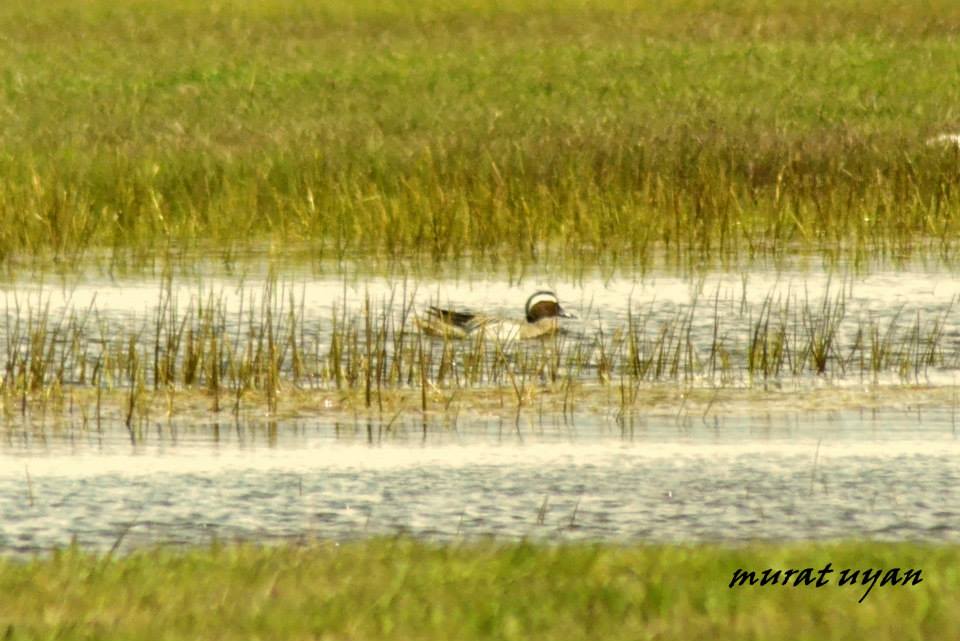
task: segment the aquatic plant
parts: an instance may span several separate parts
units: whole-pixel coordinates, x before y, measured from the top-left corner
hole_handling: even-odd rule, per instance
[[[328,318],[306,318],[302,291],[280,282],[275,274],[258,290],[243,289],[235,303],[228,304],[222,293],[201,290],[180,301],[167,275],[148,319],[108,319],[94,306],[54,313],[43,296],[18,298],[0,319],[0,352],[5,358],[0,390],[6,413],[26,414],[29,405],[59,403],[89,389],[95,393],[95,423],[101,424],[104,398],[123,394],[121,421],[135,438],[162,397],[169,415],[180,398],[189,405],[200,392],[213,412],[228,410],[237,417],[245,406],[260,407],[275,415],[281,400],[312,393],[333,393],[352,398],[368,412],[392,414],[412,392],[422,415],[449,407],[457,398],[496,398],[499,406],[527,407],[545,395],[559,399],[564,415],[600,392],[606,404],[626,413],[651,388],[668,384],[681,390],[739,388],[854,382],[914,385],[960,369],[960,351],[948,328],[952,304],[932,314],[849,315],[846,288],[825,291],[813,299],[801,293],[771,293],[758,302],[716,294],[710,306],[697,299],[666,314],[655,302],[629,305],[625,321],[588,323],[544,339],[499,341],[478,333],[461,340],[424,336],[416,327],[417,304],[413,292],[395,290],[380,301],[367,295],[358,309],[334,301]]]

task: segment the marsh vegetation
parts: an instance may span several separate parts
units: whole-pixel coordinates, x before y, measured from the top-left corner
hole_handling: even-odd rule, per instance
[[[732,4],[681,0],[654,9],[616,0],[549,3],[353,3],[231,2],[203,7],[190,2],[58,2],[38,6],[14,0],[0,8],[0,105],[5,124],[0,164],[0,260],[9,267],[36,260],[69,264],[97,249],[144,260],[193,248],[240,251],[252,242],[278,248],[302,239],[315,257],[447,261],[470,256],[478,264],[612,264],[641,270],[655,260],[674,265],[765,260],[800,250],[861,265],[923,253],[954,260],[960,208],[960,155],[955,144],[927,145],[928,138],[958,130],[956,67],[960,15],[954,3],[939,0],[908,8],[877,0],[816,5],[800,0]]]
[[[677,0],[639,5],[625,0],[409,1],[179,0],[7,0],[0,4],[0,262],[5,307],[0,318],[0,456],[18,468],[4,477],[5,546],[35,551],[53,533],[88,531],[120,542],[141,514],[105,513],[97,481],[130,485],[123,475],[92,474],[83,506],[63,470],[19,468],[47,446],[107,458],[117,442],[139,456],[149,435],[162,450],[193,428],[213,435],[219,456],[221,423],[276,445],[277,432],[303,419],[343,440],[415,432],[459,436],[461,424],[490,416],[525,437],[520,418],[557,424],[574,449],[571,424],[601,424],[620,439],[650,415],[675,417],[670,438],[690,437],[692,424],[721,439],[749,416],[868,406],[934,410],[934,426],[914,438],[912,468],[889,451],[909,441],[883,442],[861,490],[858,446],[878,436],[867,428],[847,447],[849,481],[842,490],[819,456],[789,448],[780,471],[716,457],[689,465],[701,477],[636,477],[646,503],[625,508],[675,524],[684,506],[673,490],[692,486],[689,503],[710,506],[713,525],[727,516],[816,534],[818,499],[859,516],[882,537],[907,531],[938,541],[955,541],[954,450],[960,346],[955,294],[942,294],[960,259],[960,81],[960,5],[950,0],[908,4],[879,0]],[[299,545],[261,548],[247,544],[89,556],[79,545],[30,561],[0,559],[0,630],[6,638],[62,637],[521,638],[936,638],[956,628],[956,547],[872,543],[747,547],[558,546],[476,541],[441,546],[404,539]],[[560,298],[584,318],[559,335],[537,341],[437,340],[416,332],[416,317],[429,302],[449,302],[451,283],[480,275],[508,289],[535,281],[567,284]],[[876,591],[864,604],[832,591],[731,592],[725,585],[736,566],[809,565],[823,555],[849,566],[922,566],[930,582],[909,590]],[[335,475],[312,459],[303,464],[319,513],[270,469],[250,493],[228,472],[240,514],[271,514],[264,488],[294,511],[295,526],[325,517],[355,537],[367,531],[329,484]],[[92,272],[100,279],[139,277],[159,293],[131,313],[97,302],[53,305],[46,279],[81,280]],[[304,268],[315,278],[391,278],[390,291],[313,300],[288,276]],[[627,292],[611,307],[595,309],[590,294],[668,274],[694,283],[683,302]],[[544,477],[535,469],[509,492],[523,504],[503,522],[538,528],[549,515],[549,497],[524,494]],[[594,524],[607,537],[628,470],[597,466],[614,481]],[[577,467],[548,491],[571,500],[572,528],[588,476]],[[162,513],[186,494],[157,474],[142,485],[169,494],[139,504]],[[853,294],[857,275],[918,265],[912,275],[892,274],[865,297]],[[253,273],[256,287],[207,288],[205,272],[213,266],[229,275]],[[787,288],[749,289],[750,275],[774,273],[802,264]],[[716,273],[742,273],[742,290],[701,285]],[[428,476],[412,482],[429,500],[448,486]],[[448,514],[464,500],[456,495],[433,511],[460,535]],[[390,505],[373,486],[357,490],[372,505]],[[200,274],[193,295],[177,294],[187,273]],[[889,488],[891,509],[875,511],[878,487]],[[185,482],[214,489],[217,480],[196,476]],[[907,485],[918,494],[908,505],[898,503]],[[412,481],[400,474],[383,483],[392,488]],[[199,508],[181,522],[199,528]]]
[[[353,413],[359,410],[393,421],[408,413],[432,414],[463,405],[496,406],[507,413],[533,404],[572,413],[578,408],[603,406],[624,414],[652,407],[670,387],[693,398],[732,389],[794,395],[828,384],[860,392],[860,401],[873,405],[877,389],[901,385],[926,388],[951,385],[960,367],[960,343],[952,316],[955,299],[947,295],[877,311],[846,281],[822,284],[814,291],[777,283],[765,295],[745,287],[735,292],[718,280],[712,293],[703,284],[689,287],[690,300],[683,304],[652,298],[634,303],[627,290],[619,307],[586,308],[558,334],[533,340],[506,340],[478,331],[463,339],[430,337],[419,331],[416,321],[425,308],[425,295],[394,284],[377,296],[359,293],[324,305],[306,299],[306,290],[271,276],[258,285],[215,290],[201,286],[186,296],[169,278],[162,278],[140,313],[99,307],[94,294],[86,306],[71,305],[69,295],[51,309],[52,290],[7,291],[5,312],[0,318],[0,349],[4,365],[0,382],[0,397],[9,419],[32,408],[84,407],[85,422],[100,425],[106,400],[112,418],[119,403],[128,429],[153,417],[197,409],[235,416],[259,406],[269,416],[296,408],[308,412],[336,406]]]

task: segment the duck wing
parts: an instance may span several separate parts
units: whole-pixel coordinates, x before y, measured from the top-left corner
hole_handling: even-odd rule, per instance
[[[431,305],[428,309],[428,314],[435,317],[442,322],[466,329],[474,326],[476,324],[473,321],[477,318],[476,314],[452,310],[442,309]]]

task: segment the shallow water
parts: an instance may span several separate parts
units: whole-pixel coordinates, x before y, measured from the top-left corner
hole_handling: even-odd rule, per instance
[[[243,275],[182,276],[169,281],[160,276],[109,278],[94,274],[57,279],[24,278],[0,284],[0,349],[27,353],[30,322],[46,314],[50,331],[66,324],[71,315],[83,326],[87,345],[85,372],[95,368],[99,348],[115,339],[124,350],[123,337],[133,336],[147,357],[153,353],[159,309],[175,310],[176,322],[162,324],[172,332],[186,319],[196,323],[196,307],[218,305],[226,338],[240,340],[249,323],[262,324],[272,303],[274,321],[280,327],[291,312],[303,320],[297,332],[305,352],[322,356],[329,353],[334,326],[356,321],[361,329],[363,308],[368,300],[375,321],[385,315],[396,329],[404,317],[408,333],[416,333],[411,318],[431,303],[521,321],[524,301],[531,292],[544,288],[556,290],[566,308],[579,317],[565,322],[567,355],[577,352],[578,377],[596,379],[599,345],[632,325],[645,342],[641,347],[649,357],[663,339],[668,357],[676,359],[680,378],[698,377],[718,363],[717,353],[728,354],[733,368],[723,373],[725,384],[742,384],[747,378],[747,354],[759,328],[770,331],[772,341],[779,323],[788,328],[783,338],[791,352],[778,375],[797,376],[790,372],[790,358],[802,358],[805,350],[830,316],[838,319],[826,370],[833,383],[861,383],[866,375],[877,380],[956,385],[960,374],[960,314],[953,311],[960,294],[960,280],[948,271],[928,270],[875,271],[863,274],[784,269],[767,272],[707,272],[693,277],[662,273],[610,280],[599,274],[581,274],[576,280],[556,282],[535,273],[518,282],[500,274],[442,275],[411,280],[401,276],[320,274],[292,266],[271,280],[262,273]],[[878,349],[888,352],[879,372],[871,369],[870,358]],[[81,369],[74,354],[68,354],[68,375]],[[808,362],[798,375],[816,374]],[[614,369],[620,368],[623,351],[615,355]],[[687,356],[698,364],[692,373]],[[54,348],[69,350],[64,341]]]
[[[0,453],[0,551],[25,554],[75,542],[91,549],[129,548],[152,543],[192,544],[231,538],[266,540],[318,537],[340,539],[398,533],[443,540],[481,536],[514,539],[686,542],[852,538],[960,541],[960,447],[954,414],[935,410],[923,412],[887,411],[722,419],[709,423],[681,423],[670,417],[637,417],[627,430],[595,415],[540,418],[536,423],[491,421],[453,433],[435,425],[425,436],[412,428],[370,439],[362,427],[355,433],[313,421],[214,432],[207,428],[157,434],[134,446],[121,428],[101,434],[58,432],[40,441],[8,438]]]
[[[397,275],[346,274],[329,271],[316,275],[302,266],[291,266],[276,273],[281,302],[292,294],[303,301],[303,309],[310,317],[328,320],[334,307],[357,315],[367,298],[376,306],[392,300],[397,314],[402,300],[412,299],[418,309],[432,303],[520,319],[527,296],[540,288],[556,291],[565,306],[589,326],[625,322],[630,311],[635,315],[651,307],[656,318],[668,318],[694,304],[705,309],[712,323],[716,301],[718,314],[741,314],[746,306],[760,307],[767,299],[817,302],[842,294],[852,311],[890,317],[897,313],[934,313],[948,309],[960,296],[960,279],[954,273],[937,269],[875,270],[864,274],[784,268],[776,271],[714,271],[692,276],[663,272],[652,272],[630,278],[611,279],[598,273],[585,272],[574,279],[560,280],[533,272],[520,280],[496,273],[420,276],[415,279]],[[104,318],[150,321],[166,287],[181,305],[208,299],[212,295],[236,312],[244,301],[257,302],[269,280],[261,271],[250,274],[187,275],[168,281],[161,276],[106,277],[100,273],[41,278],[28,276],[0,282],[0,307],[25,314],[29,302],[35,310],[47,304],[55,317],[71,310],[96,309]]]
[[[14,554],[41,551],[75,542],[95,550],[128,549],[151,543],[203,543],[213,539],[351,538],[399,532],[442,540],[475,537],[674,542],[852,538],[960,541],[960,450],[955,403],[918,412],[901,409],[782,412],[765,416],[749,411],[701,419],[669,412],[616,418],[616,407],[561,416],[542,411],[513,420],[464,411],[451,423],[399,424],[388,430],[352,419],[338,424],[328,415],[265,424],[249,418],[217,425],[213,414],[155,430],[135,443],[120,423],[107,421],[104,430],[8,425],[0,436],[0,552]],[[816,309],[842,293],[844,313],[837,340],[849,347],[865,318],[887,328],[903,320],[926,330],[935,320],[941,343],[939,364],[912,375],[926,385],[956,386],[960,365],[960,316],[952,311],[960,290],[960,281],[948,273],[921,269],[840,276],[802,270],[747,273],[712,272],[693,279],[663,273],[612,281],[587,274],[573,282],[553,282],[534,274],[520,283],[495,275],[419,278],[317,276],[292,269],[279,276],[275,291],[282,302],[293,294],[308,337],[321,353],[329,342],[333,308],[348,318],[358,315],[368,297],[376,306],[393,299],[396,314],[406,299],[417,309],[434,302],[516,318],[528,293],[545,286],[556,290],[567,308],[581,317],[568,327],[587,341],[641,316],[652,334],[680,318],[690,317],[689,339],[705,360],[718,330],[732,353],[742,350],[766,302],[789,301]],[[105,341],[123,331],[140,329],[146,347],[166,282],[161,278],[106,279],[96,276],[64,281],[19,280],[0,284],[1,345],[15,326],[43,308],[53,321],[71,314],[92,314],[91,335]],[[268,278],[222,275],[172,280],[169,291],[181,310],[213,296],[225,306],[228,326],[239,326],[267,289]],[[816,385],[862,385],[862,372],[838,372]],[[797,314],[798,332],[812,320]]]

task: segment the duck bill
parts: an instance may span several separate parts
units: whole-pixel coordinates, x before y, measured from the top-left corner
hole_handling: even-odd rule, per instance
[[[571,319],[575,319],[578,317],[577,316],[573,314],[568,312],[562,308],[558,308],[559,315],[558,313],[559,317]]]

